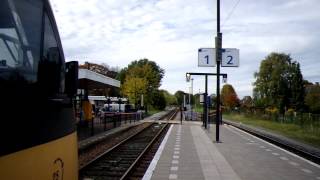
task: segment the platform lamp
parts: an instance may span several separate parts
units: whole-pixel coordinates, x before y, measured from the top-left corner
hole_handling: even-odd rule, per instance
[[[186,82],[190,82],[191,76],[189,73],[186,73]]]
[[[191,74],[190,73],[186,73],[186,82],[190,82],[190,79],[192,82],[188,95],[189,93],[189,106],[191,110],[191,118],[192,120],[192,116],[191,101],[191,91],[194,91],[190,89],[194,88],[192,87],[193,83],[193,78],[191,79]]]
[[[227,83],[227,74],[224,74],[223,77],[223,83]]]
[[[191,76],[191,74],[187,73],[186,74],[186,82],[190,82]],[[189,88],[189,94],[188,92],[189,96],[189,106],[190,104],[190,92],[191,90]]]

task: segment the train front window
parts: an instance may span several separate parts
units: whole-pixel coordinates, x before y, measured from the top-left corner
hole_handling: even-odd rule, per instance
[[[59,93],[63,93],[64,91],[64,74],[65,72],[63,60],[60,53],[56,37],[52,26],[52,22],[51,22],[47,13],[45,11],[44,16],[44,27],[43,44],[42,57],[40,63],[39,61],[38,76],[38,82],[43,85],[44,85],[47,90],[51,94]]]
[[[43,59],[50,60],[48,61],[53,61],[57,63],[59,63],[60,60],[59,55],[59,50],[57,46],[57,42],[55,37],[54,34],[51,23],[49,20],[49,18],[45,12],[45,17],[44,34],[43,53]]]
[[[60,40],[57,29],[49,2],[45,0],[1,0],[0,7],[0,98],[1,102],[0,109],[1,119],[0,132],[1,142],[6,142],[4,147],[0,147],[0,156],[54,140],[74,131],[74,126],[71,102],[65,93],[64,89],[65,69],[64,58]],[[14,137],[10,137],[10,141],[7,143],[5,138],[12,133],[18,134]],[[22,106],[17,114],[15,108],[18,106]]]
[[[40,56],[41,31],[43,4],[40,0],[25,1],[15,0],[6,0],[1,2],[0,11],[0,80],[16,79],[18,77],[23,77],[26,81],[33,82],[37,81],[36,75],[38,63]]]

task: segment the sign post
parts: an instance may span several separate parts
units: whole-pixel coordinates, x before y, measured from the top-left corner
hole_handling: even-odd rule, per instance
[[[220,142],[219,135],[219,126],[222,120],[221,116],[220,107],[220,64],[222,68],[223,67],[239,67],[239,50],[235,48],[229,48],[223,49],[222,46],[222,34],[220,31],[220,0],[217,0],[217,34],[215,38],[215,48],[202,48],[198,49],[198,66],[201,67],[217,67],[217,73],[216,71],[217,81],[217,89],[216,93],[217,97],[216,114],[216,142]],[[223,82],[227,81],[227,75],[223,76]],[[187,80],[189,79],[190,81],[190,74],[188,78],[187,76]],[[206,77],[206,82],[207,80],[207,75]]]
[[[217,90],[216,92],[217,96],[216,115],[216,141],[217,143],[220,142],[219,135],[220,135],[219,131],[220,121],[220,66],[222,55],[221,56],[222,38],[222,33],[220,33],[220,0],[217,0],[218,4],[217,7],[218,9],[217,14],[218,12],[217,27],[217,37],[215,38],[216,42],[216,52],[217,70]]]

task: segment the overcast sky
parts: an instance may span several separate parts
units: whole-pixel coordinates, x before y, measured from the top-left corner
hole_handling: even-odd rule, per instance
[[[51,0],[63,45],[64,51],[67,61],[77,60],[81,63],[87,61],[97,63],[105,63],[111,66],[126,67],[131,61],[145,58],[154,61],[166,71],[161,88],[173,93],[178,90],[189,91],[190,83],[185,82],[185,72],[205,72],[216,73],[216,68],[209,68],[197,67],[197,49],[203,47],[214,47],[214,38],[216,34],[216,0],[80,0]],[[254,80],[253,73],[259,69],[260,61],[271,52],[283,52],[289,54],[301,64],[301,68],[304,78],[312,82],[320,82],[320,0],[221,0],[221,20],[224,48],[240,48],[240,67],[221,68],[221,72],[228,73],[228,83],[232,84],[239,96],[252,95],[252,84]],[[204,92],[204,77],[194,77],[194,93]],[[214,78],[209,78],[209,93],[215,93],[216,83]]]

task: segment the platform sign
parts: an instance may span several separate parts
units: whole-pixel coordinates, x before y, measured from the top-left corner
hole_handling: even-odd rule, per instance
[[[224,48],[222,54],[222,58],[221,67],[239,67],[239,49],[233,48]]]
[[[201,48],[199,49],[198,50],[198,66],[201,67],[214,67],[216,66],[216,62],[215,58],[216,60],[215,49],[213,48]]]
[[[199,103],[202,104],[204,103],[204,94],[200,94],[199,99]]]

